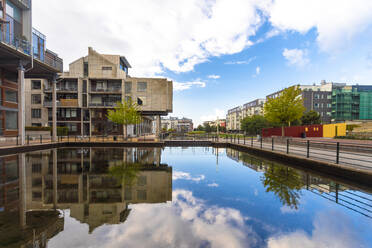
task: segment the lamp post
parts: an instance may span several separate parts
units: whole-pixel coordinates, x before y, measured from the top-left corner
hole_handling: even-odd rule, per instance
[[[219,140],[219,118],[217,115],[217,143]]]

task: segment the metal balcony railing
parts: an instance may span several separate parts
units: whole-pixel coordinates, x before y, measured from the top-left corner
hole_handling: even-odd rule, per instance
[[[2,33],[0,30],[0,42],[6,43],[7,44],[13,47],[18,51],[20,51],[28,55],[31,55],[31,46],[30,42],[24,39],[15,37],[9,32],[6,32],[5,29]],[[4,24],[7,25],[11,25],[8,23]]]
[[[116,102],[103,102],[101,103],[89,103],[89,106],[92,107],[112,107],[116,105]]]
[[[57,86],[57,91],[77,91],[78,89],[77,87],[67,86]]]
[[[91,92],[119,92],[120,94],[121,90],[121,87],[112,87],[102,88],[96,87],[92,87],[91,90]]]

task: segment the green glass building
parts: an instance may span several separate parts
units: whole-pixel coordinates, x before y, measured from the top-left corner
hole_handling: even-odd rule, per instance
[[[332,119],[335,121],[360,120],[372,120],[372,86],[352,86],[336,87],[332,89]]]

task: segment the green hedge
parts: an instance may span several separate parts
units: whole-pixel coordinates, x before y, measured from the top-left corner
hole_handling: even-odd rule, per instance
[[[69,131],[67,127],[57,127],[57,136],[66,136],[68,135],[68,131]]]

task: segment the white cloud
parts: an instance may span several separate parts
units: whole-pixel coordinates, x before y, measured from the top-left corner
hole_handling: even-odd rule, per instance
[[[208,78],[213,79],[219,79],[220,77],[220,75],[208,75]]]
[[[198,182],[205,179],[205,176],[203,175],[193,176],[192,177],[190,173],[179,171],[174,171],[172,177],[173,180],[178,180],[182,179],[183,180],[188,180],[196,182]]]
[[[86,0],[80,0],[68,1],[68,4],[61,4],[59,0],[48,0],[47,8],[43,0],[34,0],[33,5],[33,25],[47,35],[47,46],[63,57],[66,66],[77,58],[87,55],[87,47],[91,46],[101,53],[125,55],[132,66],[131,75],[136,76],[161,74],[166,70],[177,72],[192,71],[195,65],[206,61],[211,57],[237,53],[253,44],[250,40],[263,21],[256,9],[259,0],[248,1],[244,0],[177,0],[149,1],[145,0],[129,1],[109,0],[103,5],[101,0],[90,0],[88,5]]]
[[[88,234],[88,226],[75,221],[66,213],[66,218],[64,232],[62,232],[49,241],[49,245],[53,247],[89,247],[94,248],[145,247],[226,247],[226,243],[230,248],[249,247],[257,247],[259,243],[264,243],[251,227],[245,224],[246,217],[243,216],[240,211],[230,208],[219,207],[215,205],[208,205],[203,201],[193,196],[192,192],[184,190],[174,190],[172,194],[172,201],[165,204],[139,204],[131,205],[132,210],[125,223],[117,225],[104,225],[96,228],[92,234]]]
[[[366,247],[361,243],[361,239],[358,234],[354,229],[356,229],[352,222],[345,216],[341,214],[333,212],[318,214],[313,222],[314,228],[311,235],[309,235],[302,230],[298,230],[294,232],[269,238],[267,248],[295,248],[299,247],[304,248],[333,247],[341,248],[358,247]]]
[[[216,187],[220,186],[216,183],[211,183],[206,185],[209,187]]]
[[[223,64],[230,65],[238,65],[245,64],[249,64],[254,60],[256,59],[256,55],[255,57],[252,57],[246,60],[232,61],[228,61]]]
[[[289,49],[285,48],[283,51],[282,55],[287,59],[289,64],[301,67],[309,63],[309,59],[307,57],[307,50],[295,49]]]
[[[259,75],[260,74],[260,70],[261,70],[259,66],[257,66],[256,69],[256,75]]]
[[[173,90],[176,91],[181,91],[191,89],[193,87],[197,87],[202,88],[206,87],[206,83],[199,80],[195,80],[197,81],[181,82],[179,82],[173,81]]]
[[[372,0],[326,0],[276,0],[264,7],[271,23],[271,25],[280,30],[287,31],[293,30],[304,34],[313,28],[316,28],[318,44],[323,51],[332,51],[343,47],[357,35],[365,31],[372,23]]]
[[[217,118],[221,119],[225,119],[226,117],[226,111],[221,109],[215,108],[214,111],[214,113],[206,115],[201,116],[200,118],[201,122],[208,121],[217,120]]]

